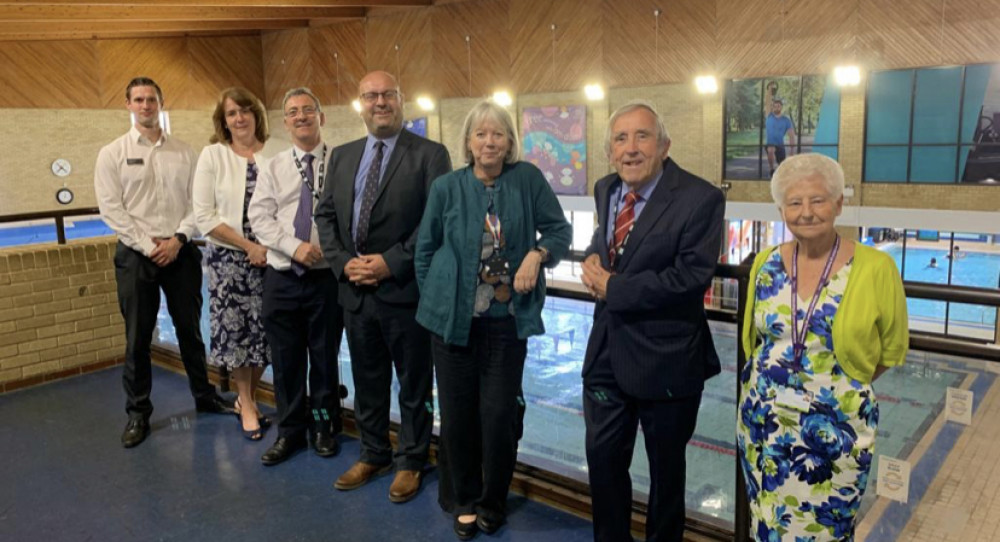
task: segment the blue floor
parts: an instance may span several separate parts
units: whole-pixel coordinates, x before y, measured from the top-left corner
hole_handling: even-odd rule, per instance
[[[450,517],[437,506],[437,474],[429,469],[421,493],[413,501],[398,506],[388,501],[389,475],[352,492],[338,492],[331,483],[358,458],[359,441],[341,436],[342,451],[336,458],[322,459],[306,451],[275,467],[263,467],[258,458],[277,436],[273,429],[260,443],[243,440],[233,416],[196,415],[185,377],[154,367],[152,435],[136,449],[124,450],[118,441],[126,419],[119,367],[0,396],[0,460],[4,466],[0,496],[0,540],[9,541],[280,541],[404,541],[455,540]],[[567,541],[592,539],[590,522],[512,494],[509,501],[509,523],[493,536],[478,535],[477,540]]]

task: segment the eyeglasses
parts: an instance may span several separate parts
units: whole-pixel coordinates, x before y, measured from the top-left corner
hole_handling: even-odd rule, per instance
[[[297,117],[300,113],[307,117],[311,117],[317,115],[318,109],[314,107],[305,106],[301,109],[295,108],[290,109],[284,112],[284,116],[287,118],[293,118]]]
[[[367,92],[360,95],[361,100],[370,104],[377,102],[380,96],[387,102],[394,102],[399,98],[400,94],[398,90],[388,90],[383,92]]]

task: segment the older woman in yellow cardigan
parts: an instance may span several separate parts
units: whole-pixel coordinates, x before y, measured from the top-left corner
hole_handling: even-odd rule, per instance
[[[880,410],[871,383],[889,367],[903,364],[908,346],[908,319],[902,281],[890,255],[839,236],[833,225],[843,206],[844,173],[836,161],[820,154],[803,154],[786,159],[771,180],[772,195],[794,240],[761,252],[753,264],[742,338],[748,361],[742,371],[737,440],[752,516],[751,530],[758,541],[828,541],[853,539],[855,516],[868,483]]]

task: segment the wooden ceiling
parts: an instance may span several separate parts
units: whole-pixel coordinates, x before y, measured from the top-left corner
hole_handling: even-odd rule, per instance
[[[375,12],[397,9],[417,8],[444,2],[432,0],[137,0],[100,0],[93,2],[82,0],[0,0],[0,41],[64,40],[250,34],[268,30],[278,30],[319,26],[363,18]]]

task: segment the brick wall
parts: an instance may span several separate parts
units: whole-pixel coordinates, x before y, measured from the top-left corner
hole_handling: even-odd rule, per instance
[[[123,321],[118,308],[113,260],[115,240],[107,238],[61,246],[48,244],[22,247],[0,251],[0,385],[6,391],[119,363],[124,353],[125,338]]]

